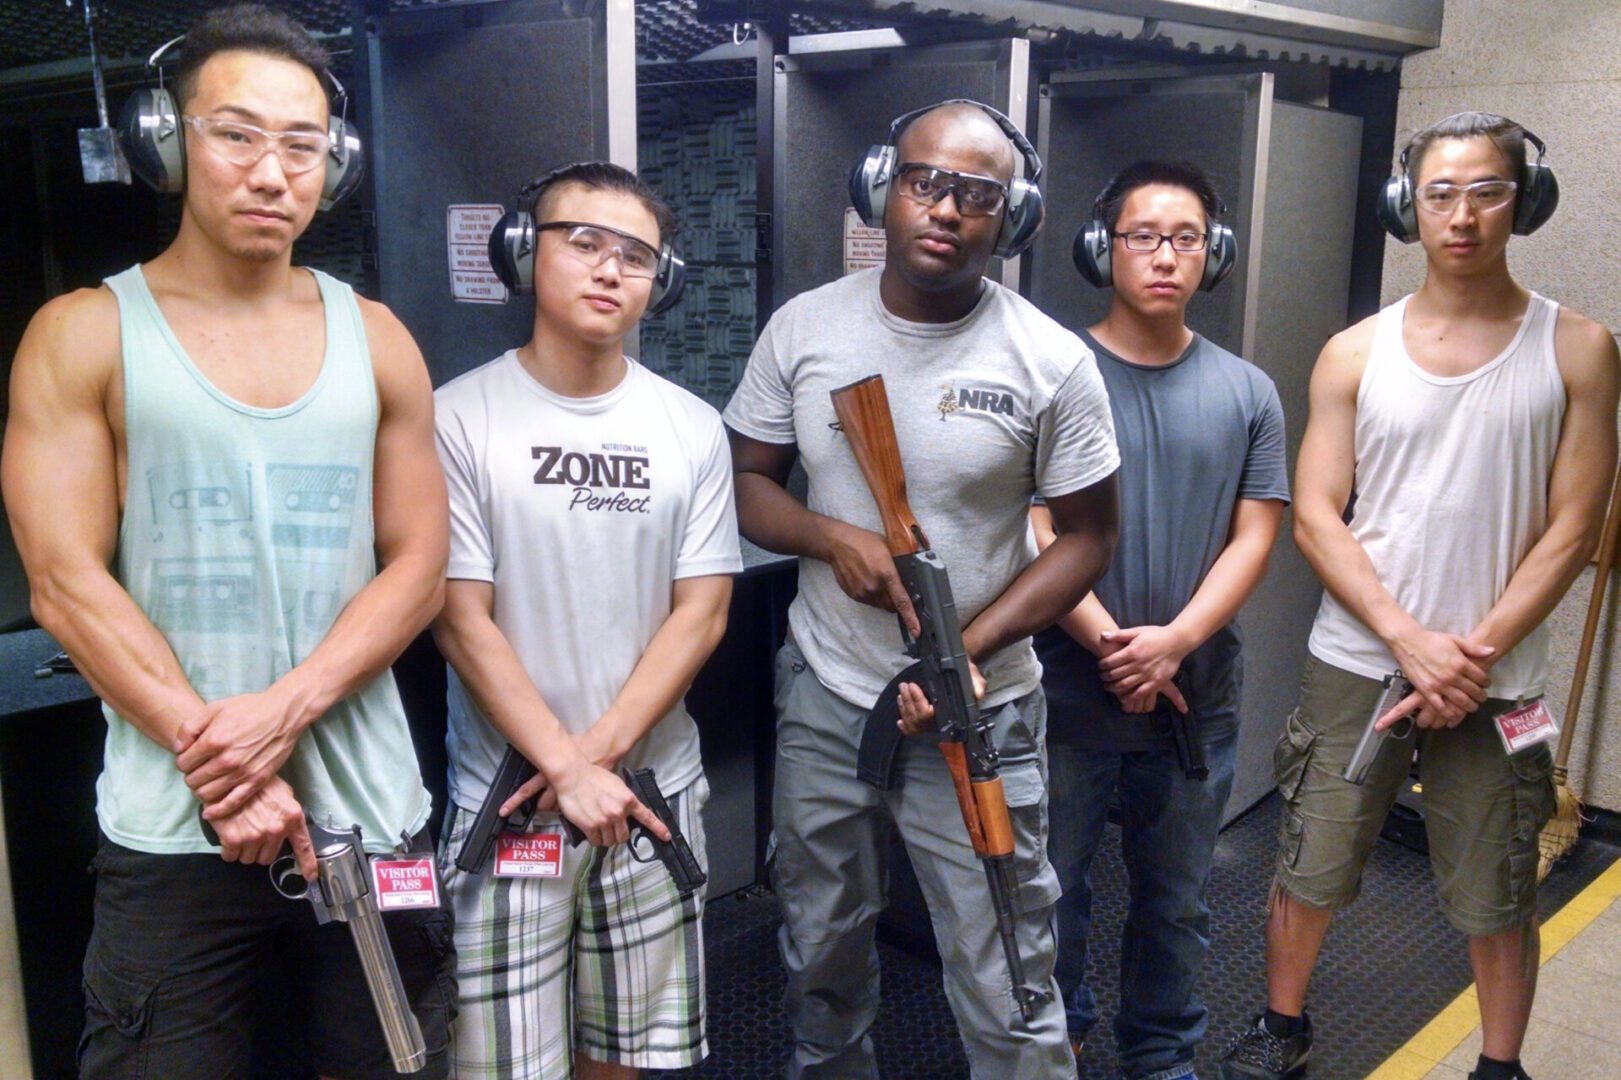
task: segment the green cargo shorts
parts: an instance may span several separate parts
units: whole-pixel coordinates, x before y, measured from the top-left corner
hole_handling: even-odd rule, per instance
[[[1359,893],[1362,869],[1409,768],[1415,736],[1418,741],[1424,809],[1432,865],[1447,921],[1468,936],[1488,936],[1527,925],[1535,910],[1539,834],[1555,806],[1551,754],[1545,742],[1508,756],[1492,721],[1516,702],[1492,698],[1455,728],[1418,731],[1404,739],[1387,739],[1361,787],[1342,779],[1344,771],[1382,690],[1380,683],[1309,657],[1303,671],[1301,705],[1289,718],[1274,752],[1275,779],[1284,802],[1276,869],[1277,885],[1310,907],[1337,910],[1349,905]]]

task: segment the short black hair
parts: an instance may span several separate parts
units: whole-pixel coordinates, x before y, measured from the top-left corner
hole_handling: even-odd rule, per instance
[[[176,103],[182,109],[195,93],[199,71],[209,58],[220,52],[238,50],[282,58],[301,64],[314,72],[331,109],[330,54],[304,27],[282,12],[257,3],[241,3],[209,10],[188,30],[183,43],[176,78]]]
[[[549,203],[549,198],[571,183],[590,189],[623,193],[638,199],[655,218],[661,245],[671,243],[677,229],[674,213],[659,193],[630,170],[611,162],[593,161],[566,165],[546,175],[533,193],[530,209],[531,216],[537,224],[543,224],[542,202]]]
[[[1501,115],[1483,112],[1467,111],[1451,115],[1415,133],[1408,142],[1404,151],[1407,173],[1415,183],[1424,156],[1435,142],[1445,139],[1489,138],[1504,156],[1511,170],[1511,175],[1505,179],[1518,181],[1525,168],[1527,158],[1525,129],[1517,123]]]
[[[1114,231],[1127,198],[1136,190],[1146,186],[1158,184],[1180,187],[1190,191],[1198,198],[1206,214],[1207,222],[1218,220],[1227,210],[1209,177],[1201,168],[1188,162],[1169,162],[1150,160],[1138,160],[1126,166],[1106,183],[1094,203],[1094,216],[1103,222],[1110,233]]]

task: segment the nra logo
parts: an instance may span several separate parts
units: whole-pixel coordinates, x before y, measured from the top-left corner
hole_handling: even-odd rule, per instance
[[[1014,402],[1011,394],[991,389],[968,389],[956,390],[948,384],[943,387],[943,394],[936,407],[943,422],[950,413],[967,410],[1000,415],[1014,416]]]

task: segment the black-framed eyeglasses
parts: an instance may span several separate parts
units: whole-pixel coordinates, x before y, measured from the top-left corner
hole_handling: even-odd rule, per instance
[[[659,259],[658,251],[641,239],[607,226],[575,221],[554,221],[536,225],[536,231],[567,230],[564,236],[565,251],[584,264],[594,269],[601,266],[614,256],[619,259],[622,274],[627,277],[651,279],[656,276]]]
[[[948,195],[953,195],[958,213],[964,216],[988,216],[1001,210],[1007,194],[1006,186],[991,177],[960,173],[919,163],[902,164],[896,171],[895,190],[900,194],[920,204],[935,206]]]
[[[1122,240],[1127,249],[1136,252],[1156,252],[1162,244],[1169,243],[1174,251],[1180,253],[1191,253],[1203,250],[1208,242],[1208,234],[1189,230],[1180,231],[1173,234],[1162,234],[1147,230],[1133,230],[1126,232],[1114,232],[1113,237]]]
[[[1495,210],[1512,202],[1518,187],[1515,181],[1483,180],[1464,185],[1459,185],[1444,181],[1434,181],[1418,187],[1416,203],[1419,208],[1434,214],[1452,214],[1461,198],[1467,198],[1472,207],[1478,211]]]

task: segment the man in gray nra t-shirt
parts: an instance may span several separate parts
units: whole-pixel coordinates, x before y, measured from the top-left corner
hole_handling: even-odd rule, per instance
[[[1139,162],[1120,172],[1099,195],[1092,229],[1109,247],[1082,270],[1114,290],[1107,316],[1083,335],[1094,350],[1108,390],[1121,452],[1122,539],[1111,567],[1084,602],[1036,640],[1051,710],[1048,735],[1053,801],[1051,852],[1065,894],[1058,907],[1059,972],[1070,1036],[1078,1048],[1097,1019],[1096,1002],[1085,980],[1091,894],[1087,876],[1116,790],[1125,808],[1123,838],[1132,890],[1123,958],[1121,975],[1122,1003],[1114,1024],[1121,1075],[1132,1080],[1190,1075],[1207,1014],[1194,989],[1208,945],[1209,912],[1203,897],[1220,820],[1233,780],[1242,671],[1235,615],[1262,578],[1288,497],[1282,408],[1272,381],[1259,369],[1188,330],[1183,316],[1194,290],[1219,283],[1223,236],[1211,243],[1219,202],[1207,178],[1192,166]],[[1170,731],[1173,711],[1190,717],[1210,775],[1198,780],[1180,759]],[[1046,511],[1032,510],[1039,542],[1053,535]]]
[[[948,103],[921,116],[902,132],[885,214],[887,262],[794,298],[772,318],[723,417],[732,431],[741,530],[762,548],[800,555],[799,593],[790,611],[790,638],[777,659],[778,755],[774,787],[775,885],[785,915],[781,943],[795,1047],[790,1077],[877,1077],[870,1027],[878,1004],[878,972],[872,929],[887,897],[885,859],[894,830],[905,839],[941,943],[947,992],[976,1079],[1074,1075],[1053,969],[1052,908],[1059,891],[1045,854],[1044,707],[1029,635],[1077,604],[1107,562],[1115,534],[1117,455],[1103,386],[1089,348],[1019,296],[981,277],[1001,227],[1014,158],[1007,136],[979,106]],[[936,733],[913,734],[900,748],[897,788],[883,793],[856,779],[856,758],[863,720],[887,682],[908,664],[893,609],[912,615],[882,535],[876,506],[835,417],[828,392],[876,372],[884,376],[913,512],[949,569],[966,650],[985,677],[984,712],[993,723],[1013,829],[1020,899],[1015,928],[1027,986],[1046,996],[1029,1022],[1021,1018],[991,909],[985,874],[970,845]],[[1038,558],[1026,519],[1030,498],[1042,492],[1066,534]],[[810,483],[803,505],[783,487],[797,456]]]

